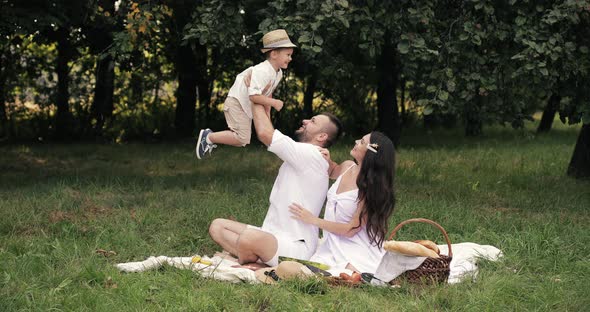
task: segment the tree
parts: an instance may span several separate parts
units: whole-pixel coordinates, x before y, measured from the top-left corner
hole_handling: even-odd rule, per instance
[[[121,3],[117,15],[117,20],[122,19],[122,26],[113,33],[113,46],[107,51],[115,58],[119,74],[115,78],[115,85],[119,87],[115,94],[115,118],[119,118],[118,129],[113,129],[120,139],[135,137],[170,135],[178,135],[178,128],[174,123],[178,108],[178,97],[162,91],[170,84],[177,89],[178,74],[176,61],[178,56],[178,26],[173,16],[172,1],[161,2],[147,1]],[[166,95],[165,99],[161,100],[161,95]],[[185,107],[181,103],[180,108]]]
[[[537,133],[547,132],[551,129],[553,121],[557,112],[561,98],[558,94],[554,93],[549,98],[543,112],[539,125],[537,129]]]
[[[195,1],[189,1],[176,0],[171,2],[170,6],[173,12],[172,16],[174,28],[174,39],[173,44],[176,51],[174,61],[178,79],[178,87],[176,91],[177,102],[175,120],[176,131],[179,136],[188,136],[192,135],[195,128],[195,114],[197,98],[197,61],[195,53],[190,45],[183,42],[184,32],[184,28],[191,20],[191,14],[196,6]]]
[[[255,39],[261,14],[259,10],[266,7],[266,1],[252,0],[241,2],[218,0],[209,0],[201,3],[195,8],[191,22],[185,26],[186,31],[183,39],[183,43],[191,46],[197,53],[195,68],[197,74],[197,84],[201,127],[212,123],[211,98],[214,87],[214,83],[229,90],[234,81],[235,75],[246,67],[254,64],[256,59],[262,59],[259,49],[259,44]]]
[[[399,71],[395,47],[392,42],[385,41],[382,46],[381,52],[377,57],[377,68],[379,72],[377,91],[378,123],[378,129],[389,136],[396,145],[399,143],[401,126],[397,100],[397,86],[398,88]],[[389,33],[385,33],[385,37],[389,37]]]
[[[524,8],[519,9],[520,14],[516,18],[517,25],[521,26],[516,29],[515,42],[519,50],[512,58],[519,66],[514,76],[530,93],[544,95],[551,91],[550,105],[559,112],[561,120],[570,124],[583,123],[567,172],[569,176],[584,178],[590,177],[590,150],[588,125],[590,121],[590,53],[590,1],[572,1],[564,0],[550,3],[546,7]],[[550,122],[545,120],[544,126]],[[550,111],[548,116],[543,118],[549,119]]]
[[[410,91],[425,115],[440,115],[461,116],[467,136],[476,136],[482,133],[484,123],[510,123],[514,127],[520,127],[527,117],[528,105],[512,95],[516,89],[514,83],[509,78],[514,69],[510,61],[512,12],[502,3],[491,1],[445,1],[434,3],[424,3],[424,7],[430,10],[412,10],[415,22],[408,24],[417,30],[404,33],[398,47],[403,55],[403,63],[407,65],[403,74],[416,84]],[[425,15],[418,12],[432,12]]]
[[[91,24],[86,27],[87,36],[92,52],[99,56],[96,65],[94,96],[91,108],[91,113],[95,123],[93,129],[95,134],[101,135],[105,121],[112,116],[114,107],[113,100],[115,77],[115,56],[113,51],[109,51],[113,46],[114,41],[113,34],[116,25],[115,14],[115,0],[100,0],[97,2],[96,13]]]
[[[9,62],[9,60],[7,56],[9,52],[8,49],[9,45],[7,42],[3,42],[0,46],[0,138],[7,135],[7,127],[6,127],[8,119],[7,120],[6,99],[6,90],[7,82],[9,78],[9,70],[5,70]]]
[[[399,62],[395,48],[399,32],[397,22],[401,14],[397,13],[400,6],[388,3],[384,4],[373,1],[359,1],[333,0],[331,1],[274,1],[268,5],[267,18],[260,23],[260,30],[265,31],[279,27],[290,29],[300,47],[293,68],[297,76],[305,82],[303,111],[306,115],[312,113],[315,92],[333,100],[335,104],[331,108],[340,112],[348,129],[353,132],[363,132],[371,128],[376,128],[384,132],[397,142],[400,135],[400,126],[396,93],[399,77]]]
[[[590,178],[590,124],[584,124],[581,129],[567,170],[567,174],[573,177],[578,178]]]
[[[56,22],[44,26],[41,30],[45,37],[52,41],[56,42],[58,51],[56,63],[56,72],[58,77],[56,103],[57,108],[56,119],[56,137],[59,139],[69,139],[75,133],[73,127],[75,121],[69,106],[70,95],[69,90],[69,85],[70,79],[69,75],[70,69],[69,64],[74,58],[77,52],[75,43],[80,42],[80,35],[73,30],[79,29],[83,26],[91,10],[90,2],[71,0],[58,0],[45,4],[49,7],[47,14]]]
[[[19,57],[24,58],[21,47],[24,41],[29,42],[31,37],[40,30],[49,26],[56,21],[55,16],[45,14],[50,9],[49,4],[41,0],[36,0],[18,1],[8,0],[0,3],[0,136],[4,136],[9,134],[8,123],[9,118],[6,105],[7,101],[11,100],[9,94],[19,82],[19,73],[23,71],[33,72],[37,69],[34,60],[27,59],[28,65],[26,69],[20,66],[21,61]]]

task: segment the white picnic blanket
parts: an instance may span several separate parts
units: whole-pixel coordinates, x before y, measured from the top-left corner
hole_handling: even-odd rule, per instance
[[[452,284],[462,281],[464,278],[471,277],[474,281],[478,272],[477,259],[485,259],[491,261],[498,261],[503,255],[502,250],[490,245],[480,245],[475,243],[465,242],[466,243],[450,244],[453,252],[453,258],[450,264],[450,274],[447,283]],[[448,254],[448,245],[439,245],[440,253],[444,254]]]
[[[198,255],[187,257],[174,257],[160,256],[156,257],[152,256],[143,261],[122,263],[116,264],[116,266],[120,271],[127,272],[139,272],[156,269],[166,264],[181,269],[188,269],[197,272],[203,276],[223,281],[227,281],[236,283],[240,282],[255,283],[259,283],[253,270],[248,269],[231,267],[239,264],[223,258],[219,256],[215,256],[211,258],[204,256],[202,258]],[[210,262],[213,264],[192,263],[192,260],[195,256]]]
[[[231,267],[239,264],[235,262],[218,256],[211,257],[203,256],[202,259],[213,263],[210,265],[192,262],[192,258],[199,255],[195,255],[190,257],[174,257],[160,256],[156,257],[152,256],[143,261],[122,263],[116,264],[116,266],[120,271],[127,272],[140,272],[148,270],[156,269],[165,264],[182,269],[190,269],[206,277],[224,281],[235,282],[259,283],[255,275],[254,271],[244,268]],[[453,258],[450,264],[450,275],[448,281],[451,284],[460,282],[464,278],[468,277],[475,278],[478,270],[477,261],[480,257],[493,261],[497,261],[502,256],[502,252],[496,247],[487,245],[481,245],[473,243],[459,243],[457,244],[452,244]],[[374,276],[384,281],[390,280],[407,270],[413,269],[419,266],[425,258],[417,257],[406,257],[405,262],[395,264],[395,260],[392,263],[391,256],[395,254],[388,252],[384,258],[380,267],[383,271],[378,270]],[[449,248],[445,245],[439,245],[441,254],[447,254]],[[388,278],[393,274],[397,274],[392,278]]]
[[[478,271],[477,260],[481,258],[496,262],[503,254],[498,248],[488,245],[481,245],[473,243],[459,243],[451,245],[453,256],[450,266],[450,272],[448,280],[449,284],[457,283],[468,277],[475,279]],[[420,266],[426,257],[407,256],[393,252],[387,252],[383,258],[374,276],[382,281],[388,282],[394,279],[406,271],[415,269]],[[438,245],[441,254],[448,254],[448,245]]]

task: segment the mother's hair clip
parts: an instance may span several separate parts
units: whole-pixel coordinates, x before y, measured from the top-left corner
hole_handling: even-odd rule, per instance
[[[377,148],[378,150],[379,145],[375,143],[369,143],[371,144],[367,144],[367,149],[375,153],[377,153]]]

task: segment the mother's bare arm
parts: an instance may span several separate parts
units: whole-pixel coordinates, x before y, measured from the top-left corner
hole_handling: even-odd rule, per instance
[[[362,205],[358,205],[353,217],[346,223],[335,222],[326,220],[325,219],[313,216],[306,208],[296,203],[292,203],[289,208],[293,218],[318,227],[325,231],[346,237],[352,237],[361,230],[359,218],[362,207]]]

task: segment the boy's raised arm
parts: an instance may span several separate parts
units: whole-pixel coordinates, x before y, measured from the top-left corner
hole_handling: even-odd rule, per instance
[[[262,105],[270,108],[271,107],[275,108],[275,110],[280,111],[283,106],[283,102],[277,99],[273,99],[272,96],[268,96],[262,95],[267,93],[268,89],[271,87],[271,83],[269,82],[262,91],[262,94],[250,95],[249,98],[254,104]],[[252,76],[252,71],[249,71],[244,78],[244,83],[246,87],[250,87]]]
[[[276,99],[263,95],[250,95],[249,97],[251,101],[255,104],[271,107],[275,108],[275,110],[280,111],[282,108],[284,103],[280,100]]]

